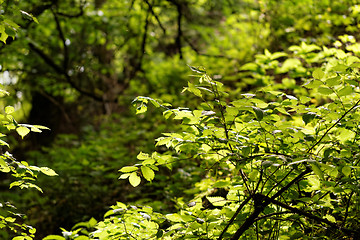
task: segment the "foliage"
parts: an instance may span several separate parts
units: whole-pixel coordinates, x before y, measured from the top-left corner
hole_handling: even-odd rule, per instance
[[[163,117],[179,122],[182,130],[163,134],[155,145],[170,148],[172,152],[139,153],[137,165],[122,167],[120,179],[128,179],[131,185],[136,186],[143,180],[152,182],[156,178],[155,173],[164,167],[171,169],[174,162],[189,160],[201,167],[206,174],[202,180],[193,183],[194,198],[187,202],[177,199],[178,212],[160,214],[145,206],[141,207],[129,206],[119,202],[105,215],[105,219],[94,226],[96,230],[85,235],[79,234],[86,228],[78,228],[73,239],[219,239],[269,239],[310,239],[317,238],[326,239],[353,238],[358,234],[359,198],[358,178],[359,174],[358,143],[359,139],[358,128],[359,86],[358,77],[360,62],[356,51],[351,51],[356,43],[345,46],[347,52],[339,48],[330,48],[304,44],[290,47],[290,53],[271,53],[266,50],[264,55],[258,55],[255,64],[263,69],[264,62],[279,74],[287,74],[280,82],[272,84],[266,83],[254,93],[244,93],[231,100],[223,84],[210,78],[203,70],[191,67],[198,75],[198,82],[190,82],[184,90],[198,96],[204,102],[194,110],[187,108],[174,108],[157,100],[146,97],[139,97],[134,101],[138,113],[144,113],[149,103],[163,109]],[[302,82],[300,87],[291,76],[299,77]],[[255,78],[259,78],[257,68],[252,71]],[[264,70],[261,80],[268,79]],[[283,62],[276,60],[287,55]],[[300,59],[300,64],[292,59]]]
[[[18,162],[9,152],[5,152],[5,148],[9,147],[8,143],[2,140],[0,140],[3,152],[1,153],[0,160],[0,172],[7,174],[11,174],[12,177],[16,179],[9,184],[10,188],[17,187],[21,189],[34,188],[42,193],[42,189],[34,183],[39,173],[42,173],[49,176],[56,176],[57,174],[55,171],[47,167],[41,167],[30,165],[25,161]],[[12,238],[14,239],[20,239],[29,240],[33,239],[36,229],[24,223],[21,223],[23,216],[15,211],[16,207],[9,202],[2,202],[6,199],[1,198],[0,207],[0,229],[6,228],[10,229],[15,234],[20,236]],[[5,137],[7,130],[14,130],[23,138],[32,131],[33,132],[40,132],[44,129],[48,129],[49,128],[37,125],[21,124],[17,123],[12,115],[15,110],[13,106],[6,106],[3,113],[0,114],[1,122],[1,137]],[[6,95],[8,93],[2,90],[2,95]]]
[[[51,133],[28,137],[20,143],[7,140],[14,148],[13,155],[20,160],[33,149],[27,165],[19,162],[29,169],[23,177],[35,178],[44,168],[30,165],[52,166],[61,176],[55,180],[39,177],[37,186],[48,189],[45,195],[28,191],[20,197],[13,191],[2,191],[3,198],[16,200],[27,209],[31,224],[38,224],[38,237],[55,231],[59,226],[67,229],[77,221],[81,221],[72,232],[62,229],[64,237],[52,235],[54,239],[72,238],[78,233],[80,239],[97,237],[108,238],[135,234],[137,239],[156,232],[157,238],[176,237],[184,233],[195,238],[233,237],[240,225],[244,230],[254,216],[254,227],[245,232],[247,239],[262,234],[262,238],[287,238],[285,231],[294,238],[302,235],[346,235],[346,229],[356,228],[357,201],[356,184],[357,165],[356,158],[356,107],[348,112],[356,103],[357,79],[359,6],[355,0],[254,1],[250,0],[211,0],[191,1],[169,0],[118,1],[114,0],[0,1],[0,53],[0,79],[12,96],[4,106],[10,105],[19,110],[12,114],[22,122],[37,123],[52,128]],[[194,80],[188,83],[185,91],[193,94],[177,94],[188,81],[187,65],[191,65],[201,81]],[[309,171],[296,185],[297,189],[290,187],[276,198],[276,194],[302,171]],[[119,213],[98,223],[92,217],[99,219],[106,207],[119,201],[112,209]],[[15,131],[24,136],[31,130],[39,131],[40,127],[14,123]],[[127,115],[131,100],[140,95],[135,102],[141,121]],[[164,121],[153,112],[145,114],[149,102],[164,110]],[[334,219],[341,228],[337,233],[320,227],[330,226]],[[131,181],[115,182],[118,175],[117,169],[121,169],[120,177]],[[167,130],[154,145],[149,141]],[[339,215],[340,207],[347,210],[344,218]],[[262,205],[264,212],[255,216]],[[125,219],[122,226],[117,218]]]
[[[11,146],[4,140],[0,140],[1,151],[0,160],[0,172],[4,174],[11,174],[12,178],[9,184],[10,189],[14,187],[19,187],[20,189],[35,188],[42,193],[42,189],[34,183],[39,173],[42,173],[49,176],[54,176],[58,175],[55,171],[47,167],[41,167],[30,165],[25,161],[17,161],[6,149]],[[17,213],[16,208],[13,204],[2,198],[0,200],[0,229],[2,229],[1,238],[9,238],[11,235],[15,235],[14,240],[33,240],[36,229],[24,223],[24,215]],[[13,116],[15,109],[13,106],[4,106],[4,100],[2,100],[1,106],[4,109],[0,115],[1,122],[0,125],[1,132],[0,137],[4,138],[8,135],[9,130],[15,130],[22,139],[31,132],[41,133],[43,129],[48,130],[48,128],[43,126],[37,125],[21,124],[17,122]],[[12,20],[17,16],[13,16],[13,12],[19,12],[33,21],[38,21],[32,15],[17,8],[16,5],[10,4],[4,4],[4,1],[0,1],[1,8],[3,6],[0,22],[0,39],[5,45],[8,38],[14,39],[19,26]],[[0,96],[3,97],[9,95],[8,91],[0,90]],[[10,230],[13,234],[8,235],[2,230]],[[5,176],[2,180],[6,180]]]

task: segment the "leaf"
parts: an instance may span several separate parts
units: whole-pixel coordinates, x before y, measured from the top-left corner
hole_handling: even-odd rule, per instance
[[[255,169],[253,169],[249,174],[249,179],[252,181],[256,181],[259,174],[259,171]]]
[[[8,107],[5,107],[5,113],[7,114],[11,114],[15,111],[14,107],[10,106],[6,106]]]
[[[344,87],[338,91],[338,95],[341,96],[346,96],[352,94],[354,92],[352,87],[350,86],[346,86]]]
[[[222,188],[226,187],[230,185],[230,181],[221,180],[216,182],[215,183],[213,186],[213,187],[218,188]]]
[[[40,170],[43,174],[50,176],[56,176],[58,175],[54,170],[47,167],[41,167]]]
[[[327,87],[319,87],[318,90],[318,92],[324,95],[328,95],[333,93],[333,90]]]
[[[351,173],[351,167],[349,166],[344,166],[341,170],[343,174],[347,177],[349,177]]]
[[[135,187],[139,185],[141,181],[141,179],[137,174],[136,172],[132,172],[129,177],[129,181],[132,186]]]
[[[44,238],[41,240],[66,240],[64,237],[55,235],[49,235]]]
[[[225,198],[218,196],[207,196],[206,198],[209,200],[212,205],[217,206],[224,206],[226,203],[227,202]]]
[[[11,239],[14,240],[31,240],[31,238],[29,238],[26,236],[18,236]]]
[[[131,173],[127,173],[120,175],[119,179],[125,179],[129,177]]]
[[[87,236],[86,236],[83,235],[79,236],[73,239],[76,240],[87,240],[91,239]]]
[[[311,163],[310,165],[315,174],[321,179],[324,180],[324,174],[322,170],[320,168],[316,163]]]
[[[28,19],[33,21],[38,24],[39,24],[38,20],[31,14],[28,13],[22,10],[20,10],[21,14],[23,14],[23,16],[24,16]]]
[[[202,97],[202,94],[201,92],[198,88],[197,89],[195,85],[189,82],[188,81],[188,86],[187,90],[195,95],[199,97]]]
[[[287,98],[291,100],[299,100],[294,96],[290,95],[286,95],[286,99]]]
[[[331,222],[336,223],[336,219],[331,215],[329,214],[327,214],[323,217],[326,219],[330,221]]]
[[[302,119],[305,123],[306,124],[307,124],[313,120],[315,118],[316,114],[317,113],[309,112],[307,113],[306,113],[302,115]]]
[[[137,155],[137,159],[140,160],[145,160],[149,158],[149,154],[141,152]]]
[[[312,75],[315,79],[319,79],[319,80],[323,78],[325,74],[320,68],[317,68],[312,74]]]
[[[203,70],[201,70],[198,68],[191,66],[188,65],[191,70],[195,72],[204,74],[207,72]]]
[[[126,173],[133,172],[139,169],[137,168],[139,167],[131,166],[125,166],[127,167],[123,167],[118,171]]]
[[[16,130],[19,135],[23,138],[31,131],[26,127],[20,126],[21,127],[17,127]]]
[[[335,76],[337,77],[334,77],[326,79],[326,82],[327,86],[331,87],[336,85],[340,84],[341,77],[339,76]]]
[[[147,181],[149,181],[153,180],[155,175],[153,170],[150,168],[146,166],[141,166],[141,171],[144,177]]]
[[[258,121],[261,121],[263,118],[264,114],[263,110],[257,107],[252,107],[253,110],[255,114]]]

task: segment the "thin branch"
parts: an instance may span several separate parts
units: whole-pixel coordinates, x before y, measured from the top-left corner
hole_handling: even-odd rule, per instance
[[[144,32],[141,45],[139,61],[139,65],[137,70],[141,69],[141,65],[143,57],[144,57],[146,44],[147,40],[148,30],[149,23],[149,19],[150,7],[147,12],[144,28]]]
[[[340,117],[331,127],[326,130],[326,131],[319,140],[308,149],[307,153],[310,153],[323,139],[330,131],[333,127],[334,127],[350,112],[356,107],[359,105],[360,101],[360,98],[355,104]]]
[[[291,169],[284,177],[271,188],[267,195],[268,196],[272,191],[274,189],[282,183],[280,182],[282,182],[292,173],[294,169]]]
[[[69,59],[68,48],[67,46],[65,37],[61,27],[60,22],[56,14],[53,10],[51,10],[53,14],[59,36],[62,42],[64,54],[63,63],[63,69],[65,72],[67,71]]]
[[[176,43],[179,53],[180,59],[184,58],[183,57],[182,50],[181,37],[182,39],[182,28],[181,24],[182,16],[182,7],[180,3],[176,4],[176,5],[178,13],[177,23],[178,27],[178,33],[176,39]]]
[[[254,220],[257,221],[264,219],[269,218],[273,216],[286,214],[290,214],[293,212],[289,211],[281,211],[283,212],[278,212],[272,213],[265,215],[259,217]]]
[[[153,7],[149,2],[148,0],[144,0],[148,6],[151,12],[151,13],[155,18],[158,23],[164,34],[166,34],[166,30],[162,24],[157,14],[154,12]]]
[[[259,195],[272,203],[288,210],[292,212],[309,218],[318,222],[326,224],[332,227],[338,229],[339,227],[336,223],[332,222],[327,219],[324,219],[310,213],[294,207],[288,205],[271,198],[265,196],[261,194],[259,194]],[[345,228],[340,228],[339,230],[350,236],[355,236],[355,234],[360,234],[360,233],[358,230],[354,230]]]
[[[245,221],[239,228],[232,237],[231,240],[235,240],[239,239],[242,234],[248,229],[251,227],[254,222],[256,218],[258,218],[259,214],[263,212],[266,207],[270,204],[272,200],[274,200],[287,190],[294,184],[301,180],[305,175],[311,172],[311,170],[308,166],[305,171],[301,172],[298,176],[288,183],[287,185],[283,187],[275,194],[270,198],[265,196],[261,194],[255,194],[258,196],[263,196],[261,199],[253,198],[256,199],[258,204],[255,205],[255,208],[253,212]]]
[[[230,60],[238,60],[235,58],[230,57],[223,55],[213,54],[209,54],[201,53],[199,49],[196,47],[194,45],[187,37],[183,37],[185,41],[196,54],[201,56],[217,58],[224,58]]]
[[[88,92],[78,87],[72,80],[68,73],[58,65],[45,53],[39,48],[32,43],[30,41],[28,44],[30,48],[31,49],[39,55],[44,61],[47,64],[52,68],[59,74],[64,76],[66,80],[70,85],[72,87],[77,91],[82,94],[93,99],[97,101],[103,102],[103,101],[102,97],[100,97],[90,92]]]
[[[84,9],[85,1],[81,1],[80,3],[79,10],[80,10],[78,13],[74,14],[70,14],[57,11],[56,14],[57,14],[64,17],[71,18],[76,18],[82,16],[84,13]]]
[[[237,209],[236,211],[228,223],[219,236],[217,240],[221,240],[229,227],[230,227],[236,218],[237,216],[245,205],[247,204],[252,197],[253,196],[248,196],[241,204]]]
[[[349,208],[350,204],[352,196],[353,196],[354,192],[351,192],[348,200],[346,206],[346,210],[343,222],[342,221],[342,226],[344,226],[346,222],[347,216],[348,218]]]

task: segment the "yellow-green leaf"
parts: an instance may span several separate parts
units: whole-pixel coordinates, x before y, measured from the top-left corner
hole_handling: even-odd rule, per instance
[[[312,75],[315,79],[322,79],[325,74],[322,70],[318,68],[317,70],[316,68]]]
[[[45,240],[65,240],[65,238],[61,236],[53,235],[49,235],[44,238],[42,239]]]
[[[19,135],[23,138],[31,131],[26,127],[20,126],[21,127],[17,127],[16,130]]]
[[[336,223],[336,219],[331,215],[327,214],[326,213],[325,218],[331,222]]]
[[[56,176],[58,175],[54,170],[47,167],[41,167],[40,170],[43,174],[50,176]]]
[[[118,171],[126,173],[133,172],[139,169],[137,168],[139,167],[131,166],[125,166],[127,167],[123,167]]]
[[[138,173],[134,172],[130,174],[129,179],[130,184],[134,187],[138,186],[140,184],[141,180],[141,178],[136,174]]]
[[[342,172],[346,177],[350,177],[349,176],[351,173],[351,167],[349,166],[344,166],[341,171],[342,171]]]
[[[153,180],[155,175],[153,170],[150,168],[146,166],[141,166],[141,171],[143,175],[144,178],[148,181],[149,181]]]
[[[5,107],[5,113],[7,114],[11,114],[15,111],[14,107],[10,106],[6,106],[8,107]]]

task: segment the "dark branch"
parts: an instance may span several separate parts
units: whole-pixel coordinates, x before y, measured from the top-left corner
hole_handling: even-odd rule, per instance
[[[47,64],[52,68],[59,74],[64,76],[66,80],[70,85],[72,87],[77,91],[82,94],[93,99],[97,101],[103,102],[103,101],[102,97],[100,97],[90,92],[88,92],[80,88],[73,82],[71,78],[65,70],[58,65],[45,53],[40,49],[33,44],[34,43],[28,43],[29,47],[41,57],[44,61]]]
[[[236,58],[229,57],[224,55],[217,55],[201,53],[199,49],[196,47],[194,45],[188,38],[184,37],[185,42],[186,42],[197,55],[208,57],[219,58],[224,58],[230,60],[236,60]]]
[[[257,194],[257,197],[265,199],[266,201],[270,201],[272,203],[290,211],[293,213],[295,213],[309,218],[318,222],[326,224],[334,228],[338,229],[339,227],[336,223],[332,222],[327,219],[324,219],[310,213],[294,207],[288,205],[271,198],[268,197],[261,194]],[[355,236],[355,234],[360,234],[360,232],[359,231],[345,228],[340,228],[339,230],[346,234],[346,235]]]
[[[178,28],[178,32],[176,38],[176,43],[179,53],[180,59],[184,58],[183,57],[182,50],[181,37],[182,39],[182,27],[181,23],[182,17],[182,7],[180,3],[177,3],[176,5],[178,13],[177,24]]]
[[[307,168],[285,186],[283,187],[275,194],[270,198],[265,196],[262,199],[254,198],[258,204],[255,204],[255,208],[253,212],[245,221],[235,233],[232,237],[231,240],[235,240],[239,239],[242,234],[248,229],[249,229],[258,217],[271,202],[281,195],[287,190],[294,184],[301,180],[304,176],[311,172],[311,170],[308,166]],[[263,196],[261,193],[260,195]]]
[[[145,0],[145,1],[148,6],[150,10],[152,15],[154,16],[158,23],[164,34],[166,34],[166,30],[163,26],[157,14],[156,15],[153,9],[153,6],[150,4],[148,0]]]
[[[253,196],[250,196],[244,200],[238,208],[226,226],[221,233],[217,240],[221,240],[229,227],[232,225],[237,216],[245,205],[247,204],[252,197]]]
[[[67,46],[65,37],[61,27],[60,22],[56,14],[53,10],[52,12],[56,23],[57,30],[59,34],[59,36],[62,42],[64,55],[63,62],[63,68],[64,72],[67,72],[69,60],[68,48]]]

